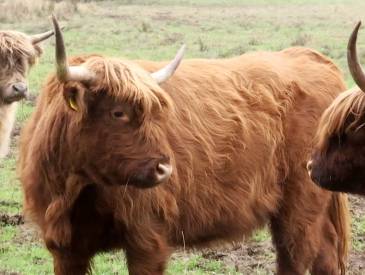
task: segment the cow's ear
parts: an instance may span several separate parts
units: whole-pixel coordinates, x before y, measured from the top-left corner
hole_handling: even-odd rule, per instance
[[[85,88],[79,85],[73,86],[68,86],[66,85],[63,92],[63,96],[66,104],[72,111],[77,112],[82,112],[85,106],[83,98],[84,98]]]

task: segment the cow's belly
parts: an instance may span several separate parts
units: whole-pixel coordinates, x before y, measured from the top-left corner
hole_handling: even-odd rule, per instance
[[[175,245],[191,247],[209,246],[215,243],[231,241],[241,241],[246,237],[250,236],[255,230],[262,227],[269,222],[270,218],[278,209],[282,194],[280,184],[273,181],[269,182],[252,182],[252,186],[248,185],[247,182],[233,184],[229,183],[223,184],[222,188],[216,188],[213,193],[205,189],[205,194],[200,197],[200,200],[195,199],[185,200],[183,205],[179,205],[180,211],[180,221],[173,230],[174,241]]]

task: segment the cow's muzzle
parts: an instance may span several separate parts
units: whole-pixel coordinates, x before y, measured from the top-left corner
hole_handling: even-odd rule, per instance
[[[168,181],[172,174],[172,166],[168,158],[165,157],[157,160],[153,159],[143,164],[137,172],[137,173],[133,175],[130,179],[130,183],[135,186],[141,188],[150,188]]]
[[[334,175],[330,174],[328,174],[328,171],[319,165],[319,163],[314,159],[312,159],[307,162],[307,171],[311,179],[316,185],[325,189],[334,191],[335,185],[336,180],[337,180]]]
[[[307,162],[306,168],[309,176],[313,182],[320,186],[322,185],[321,178],[321,171],[320,173],[319,169],[313,169],[317,167],[315,167],[314,161],[315,160],[311,159]]]
[[[7,90],[3,96],[3,101],[8,104],[21,100],[27,97],[28,92],[28,88],[26,84],[22,82],[18,82],[11,85],[7,88]]]

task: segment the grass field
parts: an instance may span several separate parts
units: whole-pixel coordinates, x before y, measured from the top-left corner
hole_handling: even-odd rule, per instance
[[[223,58],[259,50],[277,50],[296,45],[312,47],[331,57],[343,69],[348,85],[352,85],[346,66],[346,46],[348,37],[355,23],[360,19],[365,19],[365,1],[361,0],[184,0],[121,0],[119,1],[102,1],[83,3],[73,6],[58,4],[56,13],[66,27],[64,31],[67,48],[70,55],[82,53],[99,53],[131,59],[147,59],[158,60],[171,58],[182,43],[187,43],[187,58]],[[29,77],[33,97],[20,104],[11,155],[0,164],[0,274],[52,274],[52,260],[34,231],[29,225],[23,223],[20,216],[21,212],[22,197],[15,171],[16,143],[20,128],[33,109],[35,99],[47,74],[54,69],[54,43],[52,39],[44,45],[45,52],[39,63],[32,71]],[[273,274],[275,267],[275,258],[269,235],[265,229],[258,232],[243,244],[230,248],[224,248],[214,251],[193,252],[183,251],[174,254],[168,270],[168,274]],[[352,196],[353,230],[353,243],[349,266],[350,274],[365,274],[365,201]],[[14,16],[0,17],[0,29],[14,29],[30,33],[35,33],[47,30],[51,27],[48,17],[50,10],[34,7],[34,13]],[[123,254],[119,253],[99,255],[95,260],[94,274],[127,274]],[[362,60],[365,64],[365,29],[361,34],[358,42]],[[8,1],[0,0],[0,5]]]

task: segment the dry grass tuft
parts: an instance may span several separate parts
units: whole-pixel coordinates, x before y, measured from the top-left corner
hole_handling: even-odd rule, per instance
[[[291,46],[305,46],[309,43],[312,38],[311,35],[304,33],[299,33],[299,34],[294,40],[291,44]]]
[[[142,25],[138,28],[140,32],[146,32],[144,33],[152,32],[153,30],[153,29],[150,23],[144,21],[140,24]]]
[[[201,37],[199,37],[198,42],[199,47],[199,51],[202,52],[208,51],[208,47],[206,43],[203,41]]]

